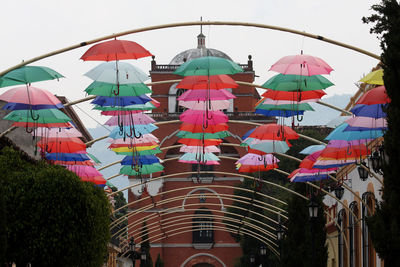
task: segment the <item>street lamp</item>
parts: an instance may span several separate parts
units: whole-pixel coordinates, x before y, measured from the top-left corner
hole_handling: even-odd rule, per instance
[[[282,241],[284,236],[284,231],[283,226],[279,223],[276,230],[277,238],[278,241]]]
[[[363,181],[364,181],[368,178],[369,172],[367,168],[366,164],[363,160],[360,164],[360,166],[358,166],[357,171],[358,169],[359,178]]]
[[[316,218],[318,215],[318,204],[315,199],[315,197],[316,196],[312,195],[310,202],[308,205],[309,212],[309,216],[312,220],[312,218]]]
[[[380,155],[380,154],[377,150],[375,151],[374,151],[370,157],[372,168],[373,169],[375,173],[380,173],[380,171],[382,167],[382,161]]]
[[[250,262],[252,266],[254,265],[255,261],[255,255],[254,254],[250,254]]]
[[[129,243],[129,257],[131,258],[133,266],[135,266],[135,260],[139,260],[140,259],[142,261],[146,261],[147,257],[147,255],[146,251],[142,249],[141,252],[135,251],[135,243],[133,237],[131,237]]]
[[[261,256],[265,256],[267,252],[267,249],[265,245],[261,245],[260,248],[260,254]]]
[[[340,200],[343,196],[344,192],[344,188],[340,185],[338,183],[334,189],[335,196]]]

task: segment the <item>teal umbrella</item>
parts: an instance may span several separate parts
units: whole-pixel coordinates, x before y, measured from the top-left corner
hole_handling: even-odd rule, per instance
[[[255,107],[255,109],[272,110],[286,110],[305,111],[314,111],[314,109],[308,103],[304,103],[296,104],[298,103],[290,104],[275,105],[269,104],[263,104],[261,103]]]
[[[0,87],[4,87],[9,86],[21,84],[29,84],[35,82],[50,80],[57,79],[64,77],[64,76],[52,69],[47,67],[41,66],[24,66],[17,69],[11,71],[7,73],[0,77]]]
[[[112,97],[115,96],[114,92],[118,91],[117,85],[112,83],[97,82],[95,81],[90,84],[85,90],[89,95],[93,95],[102,96]],[[150,88],[148,87],[143,83],[135,83],[131,84],[120,84],[119,87],[119,96],[137,96],[150,93],[152,92]]]
[[[195,133],[184,131],[180,131],[175,135],[178,137],[182,138],[201,139],[222,139],[226,137],[230,136],[229,132],[225,131],[223,131],[215,133]]]
[[[208,76],[212,75],[229,74],[235,74],[243,71],[243,69],[237,64],[228,59],[217,57],[207,56],[209,57],[202,57],[193,59],[182,64],[179,68],[175,70],[174,74],[185,76],[195,76],[204,75]]]
[[[325,89],[333,85],[328,79],[321,75],[306,76],[300,75],[287,75],[279,74],[274,76],[262,85],[263,89],[264,88],[270,89],[278,91],[309,91]]]
[[[97,105],[93,108],[94,110],[109,111],[113,111],[117,110],[118,111],[137,110],[151,110],[157,108],[150,102],[148,102],[144,104],[140,104],[125,106],[124,107],[118,106],[113,107],[111,106],[104,106],[104,107]]]
[[[72,120],[68,116],[61,111],[57,109],[42,109],[40,110],[14,110],[7,115],[2,119],[18,122],[31,122],[43,124],[52,123],[64,123]]]
[[[162,171],[165,168],[159,163],[156,163],[147,165],[136,166],[138,167],[133,166],[133,169],[131,165],[127,165],[123,166],[120,170],[120,174],[123,174],[131,176],[136,176],[142,174],[148,174]]]

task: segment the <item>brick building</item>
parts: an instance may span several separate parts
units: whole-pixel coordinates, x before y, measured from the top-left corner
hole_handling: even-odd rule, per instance
[[[229,187],[240,183],[241,178],[228,173],[237,173],[233,159],[221,159],[220,165],[206,166],[205,170],[227,173],[207,175],[187,174],[178,175],[153,181],[147,177],[147,186],[130,190],[128,197],[131,211],[136,215],[130,217],[129,222],[130,226],[129,231],[135,238],[136,243],[141,241],[140,235],[145,221],[151,245],[151,255],[154,263],[159,253],[166,267],[211,267],[234,266],[234,262],[242,253],[240,246],[232,237],[229,232],[223,231],[225,227],[222,221],[226,207],[233,203],[222,196],[226,194],[233,194],[233,189]],[[153,93],[152,97],[161,103],[160,107],[154,110],[151,115],[156,120],[163,123],[158,125],[159,129],[153,132],[160,140],[160,146],[164,152],[157,155],[164,160],[164,169],[163,173],[152,176],[157,177],[197,170],[197,165],[185,164],[177,161],[180,155],[176,134],[180,126],[179,116],[182,111],[177,104],[177,97],[183,92],[176,88],[177,82],[171,82],[152,86]],[[247,152],[242,148],[228,144],[240,144],[240,137],[254,126],[241,123],[241,121],[265,123],[270,121],[264,117],[253,113],[255,104],[260,98],[255,87],[241,85],[231,91],[238,98],[231,100],[230,109],[225,111],[231,121],[237,121],[228,123],[229,129],[233,136],[224,139],[219,156],[225,156],[237,158],[242,156]],[[169,64],[161,65],[157,64],[154,55],[151,64],[150,75],[152,82],[182,79],[177,75],[173,74],[174,70],[187,60],[208,55],[230,59],[228,55],[216,49],[206,48],[204,35],[200,33],[197,37],[197,48],[187,50],[180,53],[173,58]],[[249,54],[247,64],[239,64],[245,71],[231,76],[234,80],[253,83],[255,75],[252,58]],[[191,218],[195,213],[203,217],[200,223],[196,223],[196,219]],[[137,177],[130,177],[130,184],[140,183]],[[206,230],[194,231],[194,226],[196,230],[205,227]],[[215,230],[207,228],[211,224]]]

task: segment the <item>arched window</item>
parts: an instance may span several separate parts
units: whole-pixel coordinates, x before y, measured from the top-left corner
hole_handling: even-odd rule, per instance
[[[200,217],[198,218],[193,218],[193,227],[197,230],[193,231],[193,242],[194,244],[203,243],[214,243],[214,233],[212,229],[211,229],[213,225],[212,220],[213,222],[212,218],[205,218]],[[196,211],[195,210],[195,215],[202,216],[202,215],[206,215],[211,216],[212,214],[209,210],[205,208],[202,208]]]
[[[346,266],[347,254],[347,253],[344,241],[344,237],[346,234],[347,221],[346,220],[346,213],[344,209],[343,209],[339,211],[337,221],[343,232],[339,231],[341,230],[339,228],[338,239],[338,267],[342,267]]]
[[[360,266],[359,255],[360,255],[359,234],[359,211],[357,202],[352,202],[349,207],[350,209],[357,217],[355,219],[352,213],[349,213],[349,237],[350,267],[356,266]]]
[[[180,96],[184,93],[184,89],[178,89],[176,92],[176,100],[175,109],[175,113],[180,113],[184,111],[185,109],[185,108],[179,105],[179,99],[178,101],[179,96]]]
[[[362,205],[362,255],[363,265],[361,266],[366,267],[373,266],[374,256],[374,251],[372,246],[371,239],[369,233],[368,226],[366,222],[366,217],[367,219],[371,215],[368,209],[368,207],[371,209],[372,210],[374,206],[374,198],[375,200],[373,193],[369,192],[365,192],[362,196],[363,201],[369,206]]]

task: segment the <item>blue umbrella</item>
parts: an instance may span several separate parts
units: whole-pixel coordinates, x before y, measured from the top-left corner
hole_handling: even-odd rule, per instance
[[[252,129],[246,132],[242,137],[243,140],[249,137],[249,135],[257,128],[253,128],[255,129]]]
[[[327,146],[323,145],[313,145],[309,146],[305,148],[301,151],[298,153],[303,154],[304,154],[308,155],[318,151],[322,150]]]
[[[300,111],[294,110],[270,110],[256,109],[255,112],[256,114],[260,114],[264,115],[268,117],[276,116],[281,117],[289,117],[299,115],[304,115],[304,110],[298,110]]]
[[[317,161],[313,166],[312,168],[315,169],[324,169],[337,168],[348,165],[355,163],[355,161],[350,161],[339,163],[325,164],[321,164],[324,162],[322,161]]]
[[[114,107],[121,106],[127,106],[141,104],[145,104],[151,100],[152,99],[145,95],[140,95],[142,96],[128,96],[124,97],[120,96],[109,97],[103,96],[98,96],[90,103],[95,104],[101,106],[110,106]]]
[[[5,104],[2,109],[5,110],[26,110],[33,109],[31,110],[50,109],[59,109],[64,108],[63,104],[61,103],[56,104],[58,105],[32,105],[20,103],[9,102]]]
[[[383,111],[382,107],[386,106],[385,105],[379,104],[376,104],[372,105],[357,105],[352,109],[351,110],[352,113],[357,116],[367,117],[378,118],[382,118],[387,117],[387,114]]]
[[[277,153],[284,153],[288,151],[289,147],[286,141],[275,141],[267,140],[256,144],[252,144],[253,139],[255,138],[248,138],[240,145],[243,146],[249,146],[250,148],[265,152],[266,153],[272,153],[276,152]]]
[[[374,128],[358,127],[352,126],[348,126],[343,130],[346,131],[364,131],[379,130],[383,131],[387,130],[387,127],[380,127]]]
[[[142,155],[138,156],[127,156],[121,161],[121,165],[132,165],[132,163],[135,163],[135,165],[147,165],[155,163],[159,163],[159,159],[156,156],[152,155]]]
[[[68,161],[83,161],[90,160],[90,158],[86,155],[88,154],[68,153],[46,153],[45,158],[49,160]]]
[[[343,124],[339,126],[330,133],[325,139],[326,140],[344,140],[348,141],[364,139],[374,139],[383,136],[384,134],[382,130],[361,131],[343,131],[349,126],[347,123],[343,123]]]
[[[110,134],[109,137],[114,139],[118,139],[126,137],[127,134],[131,135],[131,129],[134,128],[135,133],[141,135],[150,133],[155,130],[159,128],[153,124],[149,124],[145,125],[137,124],[139,125],[129,126],[124,126],[121,132],[119,127],[114,128]]]
[[[317,181],[330,178],[328,174],[310,174],[308,175],[296,176],[290,181],[293,182],[300,182]]]

